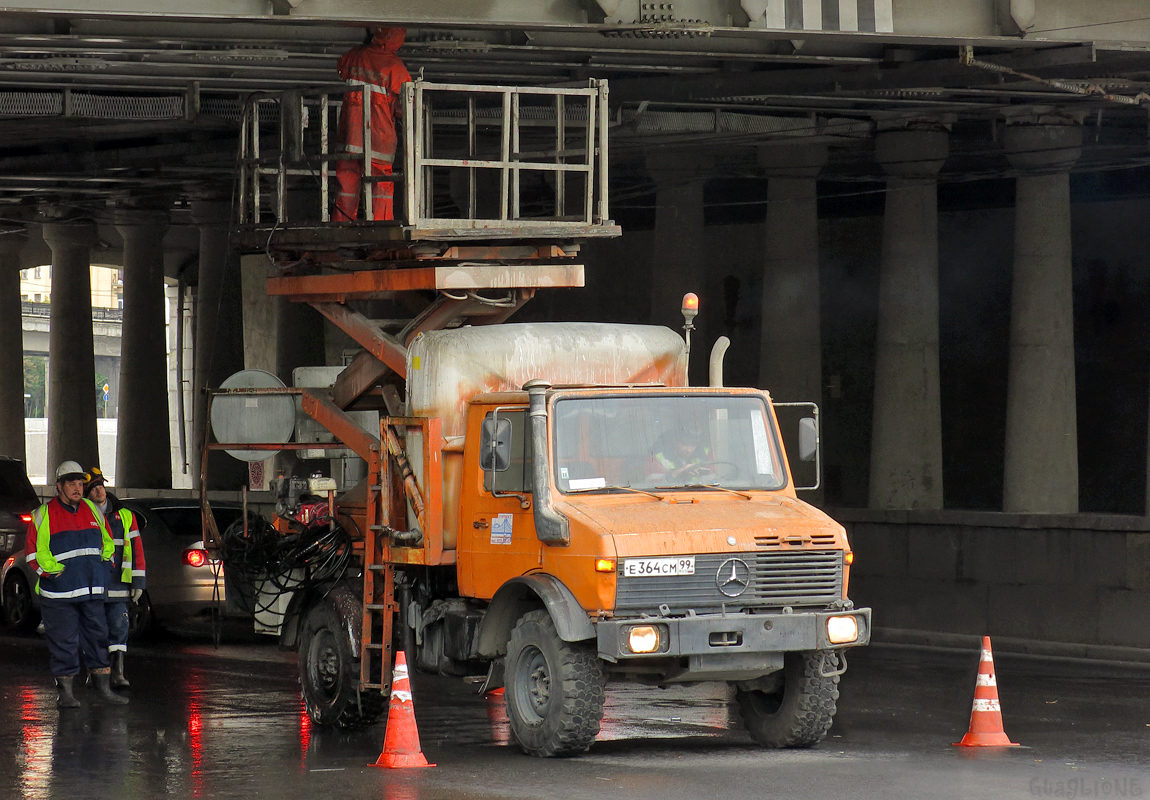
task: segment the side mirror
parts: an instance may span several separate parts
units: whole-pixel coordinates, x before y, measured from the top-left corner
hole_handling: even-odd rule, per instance
[[[819,443],[818,423],[814,417],[805,417],[799,420],[799,457],[801,461],[806,462],[814,461],[817,455]]]
[[[510,420],[505,418],[493,417],[484,420],[482,424],[480,447],[480,465],[482,470],[487,471],[503,472],[509,469],[511,457],[512,426]]]

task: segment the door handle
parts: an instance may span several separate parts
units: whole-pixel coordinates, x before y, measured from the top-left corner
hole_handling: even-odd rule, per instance
[[[489,527],[489,522],[485,519],[481,518],[473,522],[473,527],[477,529],[483,529]]]

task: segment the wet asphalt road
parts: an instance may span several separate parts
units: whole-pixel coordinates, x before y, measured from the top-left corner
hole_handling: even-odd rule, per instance
[[[741,800],[748,798],[897,798],[1150,797],[1150,669],[998,656],[996,664],[1007,733],[1024,748],[974,750],[951,747],[967,729],[978,654],[876,646],[853,654],[830,738],[812,751],[765,751],[755,748],[742,730],[727,689],[711,685],[663,690],[630,687],[610,689],[601,739],[586,756],[560,760],[530,759],[508,744],[504,710],[473,693],[473,687],[457,679],[416,675],[413,690],[423,750],[435,769],[391,771],[369,767],[382,749],[384,724],[350,732],[312,727],[300,703],[293,656],[250,636],[230,635],[218,650],[203,633],[185,632],[136,645],[129,654],[132,704],[125,708],[85,707],[60,715],[46,669],[46,648],[38,638],[0,637],[0,800],[192,798],[379,798],[383,800],[462,800],[494,798],[631,798]]]

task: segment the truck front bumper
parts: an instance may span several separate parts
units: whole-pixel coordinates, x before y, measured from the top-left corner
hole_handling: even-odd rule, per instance
[[[656,660],[677,659],[680,664],[675,680],[742,680],[762,675],[782,668],[784,653],[792,651],[833,650],[865,645],[871,640],[871,608],[843,611],[811,612],[784,614],[720,614],[679,617],[651,617],[602,620],[596,624],[599,657],[622,667],[637,666],[636,660]],[[654,627],[658,631],[659,647],[655,652],[635,653],[629,645],[632,629]],[[857,626],[857,637],[850,642],[833,643],[828,629],[828,619],[851,617]]]

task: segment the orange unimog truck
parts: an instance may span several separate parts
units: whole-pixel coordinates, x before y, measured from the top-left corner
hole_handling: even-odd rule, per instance
[[[361,561],[337,585],[298,591],[263,587],[265,611],[279,601],[282,617],[264,629],[299,647],[303,695],[313,719],[323,724],[370,720],[382,712],[394,640],[421,669],[459,675],[487,673],[484,690],[504,687],[511,732],[526,753],[545,757],[584,752],[596,740],[608,680],[638,681],[655,685],[716,680],[733,684],[743,719],[755,742],[767,747],[805,747],[820,742],[832,724],[846,649],[869,642],[871,610],[854,608],[846,593],[852,554],[842,526],[797,498],[770,397],[760,389],[687,386],[685,341],[668,328],[572,322],[467,327],[422,333],[407,347],[406,417],[383,417],[376,452],[391,451],[369,466],[369,482],[379,481],[378,499],[363,486],[337,501],[342,528],[365,534]],[[302,409],[323,421],[323,401],[305,393]]]
[[[846,594],[851,553],[842,526],[796,498],[770,398],[759,389],[687,387],[684,340],[669,329],[645,326],[577,324],[507,325],[427,333],[408,350],[410,412],[443,418],[445,482],[459,497],[444,501],[444,545],[455,547],[454,596],[434,597],[429,587],[419,587],[421,617],[443,632],[420,631],[424,646],[456,661],[487,660],[492,666],[487,688],[504,685],[511,731],[525,752],[546,756],[585,751],[598,734],[606,680],[634,680],[662,685],[679,682],[722,681],[733,683],[743,719],[756,742],[770,747],[809,746],[823,739],[834,717],[838,680],[846,665],[843,648],[868,642],[870,609],[854,609]]]
[[[311,718],[322,725],[371,721],[384,712],[396,645],[422,670],[486,677],[484,690],[504,687],[512,735],[533,756],[584,752],[597,738],[608,680],[640,681],[654,685],[717,680],[731,684],[754,741],[769,747],[811,746],[822,739],[831,725],[847,648],[869,642],[870,610],[854,608],[847,594],[851,551],[842,526],[798,499],[771,398],[759,389],[687,386],[688,343],[671,329],[637,325],[505,322],[540,289],[583,286],[582,241],[620,235],[608,211],[608,92],[604,80],[581,87],[464,86],[417,81],[403,86],[403,150],[401,220],[334,224],[328,217],[331,160],[343,158],[329,137],[336,102],[327,88],[252,96],[245,107],[236,247],[269,257],[268,294],[309,304],[363,348],[340,374],[285,386],[268,373],[245,370],[208,395],[214,440],[205,436],[200,482],[206,543],[223,559],[228,600],[253,610],[258,629],[299,650],[302,693]],[[275,523],[248,517],[220,534],[207,498],[209,454],[219,449],[254,463],[274,451],[292,468],[277,483]],[[289,216],[288,190],[313,188],[319,164],[319,221]],[[817,453],[817,427],[801,422],[801,460]],[[365,181],[363,208],[371,207],[370,182]]]

